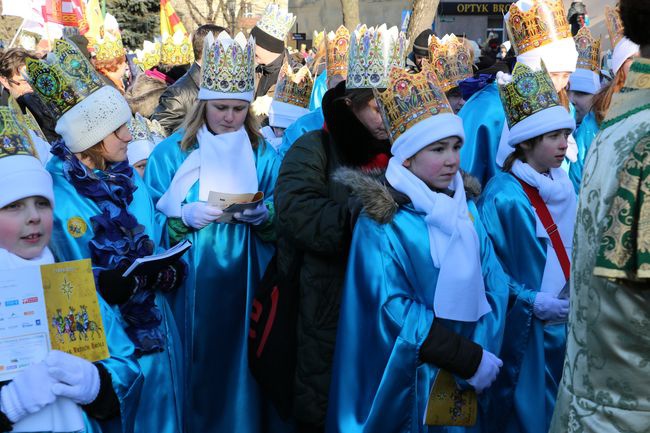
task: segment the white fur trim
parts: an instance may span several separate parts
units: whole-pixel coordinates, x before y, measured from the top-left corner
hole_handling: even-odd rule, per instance
[[[415,154],[423,148],[436,141],[450,137],[457,136],[463,141],[465,137],[462,120],[459,116],[449,113],[443,113],[425,119],[412,126],[396,139],[391,148],[391,152],[398,161],[402,162]]]

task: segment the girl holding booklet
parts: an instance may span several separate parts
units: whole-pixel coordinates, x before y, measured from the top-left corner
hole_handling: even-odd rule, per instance
[[[183,334],[185,354],[187,431],[208,433],[229,431],[248,432],[268,431],[263,427],[262,401],[257,384],[249,371],[247,356],[247,342],[253,297],[258,283],[273,253],[274,215],[272,206],[273,192],[279,164],[277,153],[259,137],[250,105],[254,94],[254,41],[239,34],[233,39],[224,31],[216,37],[209,35],[205,38],[201,85],[193,112],[189,113],[184,128],[158,144],[149,158],[145,179],[158,209],[166,220],[164,239],[172,244],[188,238],[193,245],[187,256],[189,267],[188,279],[175,298],[174,312]],[[223,211],[207,202],[211,193],[246,194],[264,192],[264,200],[256,207],[233,215],[239,223],[227,224],[219,221]]]
[[[511,290],[503,346],[500,355],[504,362],[504,370],[493,388],[495,404],[492,413],[491,431],[540,433],[548,431],[561,376],[566,342],[566,325],[557,322],[566,321],[569,310],[569,301],[562,292],[568,281],[576,207],[576,198],[573,185],[566,172],[560,168],[568,149],[568,137],[575,128],[574,118],[562,104],[552,81],[545,69],[535,71],[518,62],[512,76],[500,73],[497,77],[500,95],[509,127],[508,143],[511,153],[507,156],[502,171],[489,182],[479,202],[479,212],[505,271],[526,289]]]
[[[29,366],[11,381],[0,383],[0,431],[69,433],[83,431],[123,432],[132,430],[133,420],[132,407],[136,406],[142,383],[142,375],[133,355],[133,348],[112,310],[100,298],[100,305],[103,325],[111,355],[108,359],[95,363],[58,351],[51,351],[44,361]],[[52,234],[54,194],[51,177],[33,153],[34,148],[28,131],[21,126],[7,107],[0,107],[0,130],[4,145],[0,147],[0,181],[5,186],[0,193],[0,271],[4,276],[9,272],[19,272],[20,268],[54,263],[54,258],[48,246]],[[11,147],[13,151],[4,150]]]
[[[510,281],[503,272],[473,202],[480,191],[477,180],[459,172],[460,152],[464,137],[462,120],[454,114],[428,63],[424,60],[421,73],[411,74],[405,69],[393,68],[386,91],[375,94],[392,141],[391,158],[384,176],[356,174],[349,170],[336,173],[335,178],[346,183],[364,203],[364,209],[355,226],[342,298],[326,432],[441,432],[466,430],[448,426],[452,419],[437,427],[425,425],[424,420],[430,392],[436,379],[449,373],[456,376],[454,386],[480,393],[489,388],[499,372],[502,362],[497,356],[501,343]],[[489,421],[480,402],[478,423]]]
[[[123,96],[110,86],[106,86],[78,50],[70,43],[59,39],[45,61],[31,61],[27,66],[28,77],[36,94],[59,115],[55,130],[64,138],[52,144],[53,157],[46,167],[53,177],[54,193],[59,206],[55,209],[52,244],[53,254],[60,260],[91,259],[98,291],[104,300],[112,306],[135,349],[135,353],[145,378],[139,401],[130,403],[129,409],[136,412],[135,432],[175,433],[182,430],[182,395],[180,338],[164,293],[175,290],[183,281],[186,266],[181,261],[147,273],[123,274],[135,259],[156,253],[159,248],[160,230],[155,222],[153,204],[144,183],[127,162],[127,145],[132,139],[127,124],[131,118],[131,111]],[[63,78],[61,85],[54,90],[44,87],[53,73]]]

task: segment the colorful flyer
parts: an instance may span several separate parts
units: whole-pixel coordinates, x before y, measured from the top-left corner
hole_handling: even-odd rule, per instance
[[[41,274],[50,333],[51,345],[52,349],[63,351],[83,358],[89,361],[94,362],[108,358],[109,354],[90,260],[86,259],[41,266]]]

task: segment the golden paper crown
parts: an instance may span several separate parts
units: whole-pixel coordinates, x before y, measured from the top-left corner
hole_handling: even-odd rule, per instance
[[[112,15],[106,14],[103,25],[99,28],[99,35],[96,39],[90,38],[91,46],[90,48],[94,55],[96,60],[104,62],[110,61],[116,59],[124,58],[125,52],[123,45],[118,23]]]
[[[151,42],[145,40],[142,49],[135,49],[136,58],[133,59],[135,64],[137,65],[144,71],[151,69],[157,66],[161,63],[161,46],[160,42]]]
[[[325,31],[324,30],[319,32],[315,31],[313,33],[312,43],[312,47],[315,51],[319,51],[321,46],[324,42],[325,35]]]
[[[237,93],[250,92],[254,90],[255,65],[254,60],[255,42],[252,37],[246,38],[242,32],[238,33],[233,40],[226,32],[221,32],[216,38],[210,33],[205,37],[203,56],[201,89],[205,89],[213,92],[224,93]]]
[[[313,86],[313,79],[307,66],[302,66],[294,72],[291,66],[285,60],[278,77],[273,98],[276,101],[294,105],[303,108],[308,108]]]
[[[345,78],[347,77],[349,48],[350,40],[350,33],[346,27],[341,25],[336,31],[335,33],[330,31],[327,35],[325,41],[327,52],[327,59],[326,64],[328,77],[332,77],[336,75],[340,75]]]
[[[398,67],[393,67],[389,74],[388,84],[385,91],[374,90],[375,96],[381,112],[383,120],[392,143],[408,129],[417,123],[427,118],[444,113],[454,113],[443,90],[438,84],[434,68],[427,60],[423,60],[421,72],[413,74],[405,69]]]
[[[440,39],[435,36],[429,36],[429,57],[438,78],[440,85],[445,92],[457,86],[460,81],[473,76],[473,70],[470,51],[467,48],[453,33]]]
[[[54,48],[48,55],[45,61],[26,58],[26,77],[35,92],[52,112],[57,119],[74,106],[92,93],[103,87],[104,83],[85,57],[73,43],[63,40],[56,40]]]
[[[364,25],[359,27],[351,34],[348,61],[348,73],[345,87],[349,89],[360,88],[385,88],[388,84],[388,73],[394,67],[403,68],[406,55],[405,51],[408,44],[406,36],[394,26],[389,29],[383,24],[377,28],[372,27],[368,28]]]
[[[620,17],[620,12],[618,7],[613,8],[609,6],[605,6],[605,20],[612,50],[617,45],[624,36],[624,29],[622,21]]]
[[[17,155],[21,155],[36,156],[35,148],[31,138],[29,132],[26,128],[16,116],[16,114],[11,107],[5,106],[0,106],[0,158]]]
[[[173,36],[166,33],[162,35],[161,54],[161,59],[160,63],[166,65],[184,65],[194,63],[194,56],[192,44],[190,40],[189,35],[180,31],[176,31]]]
[[[287,34],[293,26],[296,20],[296,16],[286,11],[282,10],[278,4],[271,3],[267,6],[263,15],[256,25],[258,28],[274,38],[279,40],[284,41]]]
[[[598,73],[600,69],[600,51],[601,41],[594,39],[590,31],[587,27],[581,27],[574,37],[578,53],[577,68],[589,70]]]
[[[505,23],[509,38],[513,43],[516,54],[522,54],[531,50],[558,40],[572,37],[570,26],[567,20],[562,0],[527,0],[524,5],[531,4],[530,10],[523,11],[515,2],[510,6]]]
[[[517,63],[514,68],[511,81],[507,84],[498,86],[501,101],[505,111],[508,125],[510,129],[515,125],[526,118],[538,112],[555,106],[559,106],[560,102],[558,94],[543,62],[542,67],[540,71],[534,71],[523,63]]]

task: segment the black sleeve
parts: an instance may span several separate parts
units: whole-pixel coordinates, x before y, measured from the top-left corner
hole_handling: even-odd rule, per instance
[[[120,305],[127,301],[133,293],[136,287],[136,283],[132,276],[126,277],[122,277],[122,272],[118,270],[103,270],[98,273],[97,281],[98,289],[103,299],[110,305]]]
[[[83,409],[89,416],[99,420],[106,420],[120,415],[120,405],[119,400],[114,390],[110,374],[102,364],[95,363],[95,365],[98,370],[100,379],[100,387],[98,395],[93,402],[82,406]]]
[[[482,358],[483,348],[474,342],[450,330],[434,319],[428,335],[421,347],[419,357],[422,362],[431,363],[452,373],[464,379],[472,377],[476,372]]]
[[[13,430],[13,424],[9,419],[4,412],[0,411],[0,432],[4,433],[5,432],[9,432]],[[0,389],[4,386],[10,382],[8,381],[2,381],[4,382],[0,382]]]

